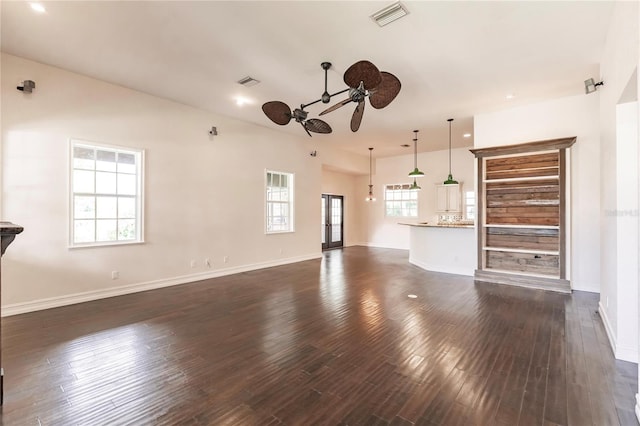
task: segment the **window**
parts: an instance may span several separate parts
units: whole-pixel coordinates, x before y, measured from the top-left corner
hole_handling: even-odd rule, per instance
[[[266,171],[266,233],[294,232],[293,208],[294,190],[294,175],[291,173],[286,173],[271,171]]]
[[[143,152],[139,150],[123,149],[96,145],[86,142],[71,140],[71,191],[70,209],[71,215],[70,238],[71,246],[87,246],[138,242],[142,242],[142,164]]]
[[[386,216],[395,217],[418,217],[418,192],[410,189],[411,184],[396,184],[394,185],[386,185],[384,193]]]
[[[468,220],[475,220],[475,192],[473,191],[466,191],[465,194],[465,218]]]

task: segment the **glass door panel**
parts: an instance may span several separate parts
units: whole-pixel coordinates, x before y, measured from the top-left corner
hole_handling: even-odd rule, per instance
[[[322,197],[322,248],[325,249],[341,247],[343,246],[343,217],[344,213],[343,202],[343,196],[323,194]]]

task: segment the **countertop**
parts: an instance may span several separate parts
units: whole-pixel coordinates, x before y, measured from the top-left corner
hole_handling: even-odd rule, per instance
[[[474,224],[459,223],[443,224],[424,222],[407,223],[401,222],[400,225],[404,225],[416,227],[423,227],[446,228],[469,228],[474,229]]]

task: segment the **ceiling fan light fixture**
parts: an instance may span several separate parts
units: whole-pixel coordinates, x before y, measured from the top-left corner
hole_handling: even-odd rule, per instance
[[[398,1],[376,12],[370,16],[372,20],[378,24],[378,26],[382,27],[401,18],[405,16],[409,13],[405,6],[400,2]]]

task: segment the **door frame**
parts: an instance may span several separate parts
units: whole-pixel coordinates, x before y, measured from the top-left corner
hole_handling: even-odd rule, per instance
[[[322,199],[325,207],[324,228],[325,241],[322,245],[322,250],[326,250],[338,248],[342,248],[344,245],[344,195],[322,194]],[[332,199],[341,199],[340,216],[341,221],[340,226],[340,240],[332,243],[331,239],[333,223],[331,221],[331,209]]]

